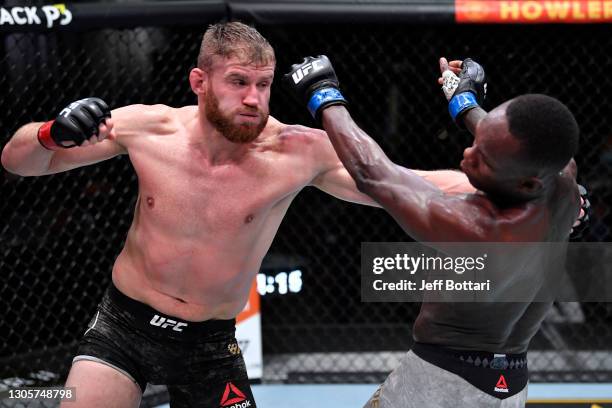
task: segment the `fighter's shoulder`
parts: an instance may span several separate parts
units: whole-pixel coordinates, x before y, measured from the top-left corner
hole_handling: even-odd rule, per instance
[[[323,142],[329,142],[326,133],[322,130],[294,124],[284,124],[273,118],[273,124],[276,141],[281,149],[288,152],[295,151],[304,153],[308,149],[318,145]]]
[[[548,223],[546,215],[549,211],[546,203],[546,199],[542,198],[532,200],[507,206],[500,206],[486,197],[479,202],[482,210],[481,215],[481,225],[485,227],[486,236],[488,241],[504,242],[508,241],[512,242],[517,241],[538,241],[542,240],[546,232]]]
[[[193,107],[174,108],[161,104],[150,105],[140,104],[135,104],[119,108],[112,111],[112,118],[115,123],[120,129],[131,130],[135,133],[156,134],[165,134],[174,133],[181,124],[188,112],[193,110]]]
[[[464,206],[460,207],[462,212],[469,213],[470,217],[474,223],[474,227],[482,230],[483,232],[489,229],[489,232],[493,232],[492,227],[497,226],[500,219],[500,208],[492,202],[489,197],[477,191],[475,192],[461,194],[451,198],[451,199],[465,202]]]

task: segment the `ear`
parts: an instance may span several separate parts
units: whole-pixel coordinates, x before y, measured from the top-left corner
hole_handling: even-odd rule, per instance
[[[544,186],[542,180],[539,178],[534,176],[532,177],[528,177],[521,180],[519,186],[519,190],[527,195],[533,195],[537,193],[542,190]]]
[[[193,68],[190,72],[189,76],[189,80],[192,91],[197,95],[204,95],[208,87],[206,82],[209,80],[209,76],[207,72],[199,68]]]

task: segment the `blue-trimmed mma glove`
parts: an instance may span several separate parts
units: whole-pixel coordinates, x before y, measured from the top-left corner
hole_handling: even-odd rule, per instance
[[[578,185],[581,200],[581,204],[579,216],[576,220],[571,230],[570,234],[570,238],[573,240],[581,238],[586,229],[589,222],[592,211],[591,206],[589,199],[589,194],[585,187],[579,184]]]
[[[303,62],[298,64],[293,64],[289,73],[285,74],[285,80],[291,88],[295,90],[299,96],[303,98],[307,104],[307,108],[317,123],[321,124],[321,113],[324,108],[334,105],[347,105],[347,102],[339,90],[339,82],[329,59],[324,55],[320,55],[316,57],[305,57]]]
[[[464,128],[462,117],[470,110],[481,105],[484,101],[487,89],[486,76],[482,66],[470,58],[466,58],[462,63],[461,67],[461,71],[458,76],[448,69],[442,74],[443,82],[442,88],[449,103],[449,112],[452,118],[460,128]]]

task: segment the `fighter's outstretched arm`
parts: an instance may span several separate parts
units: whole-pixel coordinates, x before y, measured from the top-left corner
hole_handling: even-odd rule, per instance
[[[43,148],[37,140],[37,135],[40,128],[44,123],[33,122],[22,127],[17,131],[2,151],[2,165],[9,172],[23,176],[38,176],[51,174],[69,170],[78,167],[95,163],[121,154],[125,151],[121,146],[106,137],[112,130],[112,120],[110,119],[105,123],[99,125],[99,134],[105,138],[93,144],[72,149],[53,151]]]
[[[292,72],[287,76],[297,92],[302,94],[308,102],[308,108],[316,119],[321,119],[324,127],[343,165],[355,181],[358,189],[372,198],[388,211],[398,222],[404,230],[418,240],[431,241],[449,240],[454,241],[486,240],[492,231],[486,223],[488,211],[481,204],[482,200],[477,197],[466,199],[448,195],[412,171],[395,164],[387,157],[375,141],[356,125],[345,108],[337,105],[346,105],[344,99],[338,90],[338,82],[330,62],[324,55],[314,58],[310,57],[292,67]]]
[[[338,160],[337,165],[326,171],[313,180],[312,185],[329,194],[335,197],[343,200],[361,204],[380,207],[380,204],[376,202],[370,197],[359,192],[356,186],[355,182],[342,163]],[[472,186],[464,173],[454,170],[433,170],[429,171],[419,170],[411,170],[416,174],[428,182],[434,185],[445,193],[451,195],[473,193],[477,190]]]
[[[148,106],[144,105],[132,105],[116,109],[111,112],[106,103],[97,98],[88,98],[73,103],[60,112],[54,121],[43,123],[34,122],[21,127],[4,147],[2,154],[2,164],[7,171],[23,176],[38,176],[56,173],[99,162],[127,152],[126,143],[132,135],[141,133],[148,134],[159,133],[162,128],[167,127],[168,120],[166,112],[169,108],[161,105]]]
[[[490,218],[482,215],[487,210],[480,205],[478,197],[470,199],[448,195],[434,185],[407,168],[394,164],[386,155],[377,143],[355,124],[347,110],[340,106],[330,106],[322,112],[322,122],[340,159],[355,181],[359,190],[371,197],[390,213],[405,231],[414,238],[421,241],[464,241],[487,240],[491,235],[491,225],[486,221]]]
[[[316,140],[313,147],[317,161],[320,165],[318,174],[310,184],[323,191],[340,199],[360,204],[380,207],[380,204],[358,190],[354,180],[339,159],[326,133],[320,130],[301,127],[310,131],[313,135],[312,139]],[[474,188],[462,172],[451,170],[438,170],[432,171],[412,170],[418,175],[436,186],[446,194],[462,194],[475,192]]]

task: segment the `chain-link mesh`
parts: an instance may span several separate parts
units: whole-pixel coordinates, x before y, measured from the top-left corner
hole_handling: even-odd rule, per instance
[[[441,56],[460,58],[470,56],[483,64],[489,77],[488,109],[521,93],[539,92],[560,98],[575,114],[583,132],[578,160],[580,181],[590,189],[594,214],[585,240],[610,241],[611,218],[612,112],[606,97],[612,94],[610,75],[612,40],[608,26],[431,26],[307,25],[258,27],[276,48],[278,69],[271,102],[271,113],[285,123],[313,124],[300,100],[280,85],[280,75],[305,55],[327,54],[334,64],[353,116],[380,144],[393,160],[412,169],[455,168],[471,137],[452,125],[437,81],[437,59]],[[1,339],[0,374],[5,384],[17,385],[25,380],[42,384],[61,383],[69,366],[71,355],[110,279],[110,271],[130,225],[137,193],[136,177],[126,157],[60,174],[35,178],[23,178],[0,172],[0,254],[0,303],[4,311],[0,324]],[[271,256],[302,267],[303,290],[298,294],[264,297],[262,303],[265,380],[362,382],[379,381],[396,364],[397,354],[411,345],[411,324],[419,310],[418,304],[361,303],[359,269],[361,241],[401,241],[407,238],[393,220],[381,210],[344,203],[308,188],[293,202],[270,251]],[[98,95],[114,107],[137,103],[163,103],[174,107],[195,103],[186,76],[197,55],[204,26],[177,29],[143,28],[124,30],[101,30],[82,33],[10,34],[1,35],[0,84],[2,146],[24,122],[48,120],[72,100]],[[608,304],[560,304],[532,343],[531,380],[578,381],[612,381],[612,306]]]

